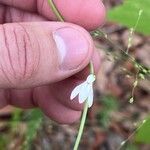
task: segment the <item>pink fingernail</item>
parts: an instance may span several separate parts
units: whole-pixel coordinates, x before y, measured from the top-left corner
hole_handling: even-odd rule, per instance
[[[75,69],[84,61],[88,54],[89,44],[89,43],[84,36],[83,33],[82,33],[75,29],[70,27],[63,27],[65,28],[60,28],[56,30],[53,34],[54,39],[56,43],[56,45],[60,55],[60,65],[63,70],[70,70]]]

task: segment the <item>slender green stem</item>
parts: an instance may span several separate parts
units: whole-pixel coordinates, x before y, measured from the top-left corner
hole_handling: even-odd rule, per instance
[[[74,149],[72,150],[78,150],[79,144],[81,140],[81,138],[83,131],[84,127],[87,114],[88,110],[88,105],[87,100],[84,105],[84,107],[81,119],[80,124],[80,125],[78,133],[74,147]],[[90,73],[93,74],[94,74],[94,67],[92,61],[91,61],[89,65],[90,69]]]
[[[88,105],[87,100],[84,105],[84,107],[81,119],[78,133],[75,143],[73,150],[78,150],[78,149],[81,139],[82,136],[85,123],[88,110]],[[48,2],[56,16],[60,21],[64,22],[64,19],[62,15],[61,15],[53,1],[54,0],[48,0]],[[90,69],[90,73],[93,74],[94,74],[94,67],[92,62],[91,60],[89,65]]]
[[[80,143],[83,132],[84,127],[87,114],[88,110],[88,105],[87,100],[84,105],[84,107],[81,119],[80,124],[80,125],[77,137],[75,143],[73,150],[78,150],[79,144]],[[89,65],[90,69],[90,73],[93,74],[94,74],[94,67],[92,61],[91,61]]]
[[[62,22],[64,22],[64,18],[63,17],[57,8],[53,1],[54,0],[48,0],[48,2],[54,13],[58,19]]]
[[[91,66],[89,66],[90,70],[90,73],[93,74],[94,74],[94,66],[91,60],[89,65]]]
[[[89,103],[85,102],[84,108],[81,119],[80,124],[80,125],[77,137],[75,143],[73,150],[78,150],[79,144],[80,143],[83,132],[84,127],[87,114],[88,110],[88,104]]]

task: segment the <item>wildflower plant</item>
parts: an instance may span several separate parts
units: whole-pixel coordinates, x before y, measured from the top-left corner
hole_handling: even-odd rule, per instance
[[[88,110],[88,108],[92,106],[93,102],[93,84],[96,79],[96,77],[94,73],[94,69],[92,61],[91,61],[89,65],[90,71],[86,81],[85,81],[79,85],[76,86],[73,90],[70,96],[70,100],[74,100],[74,98],[78,96],[78,99],[79,103],[84,103],[84,107],[81,119],[78,133],[73,150],[77,150],[78,149],[81,138],[83,131]],[[135,58],[129,54],[129,50],[132,45],[132,40],[134,32],[139,22],[141,16],[143,12],[143,10],[139,10],[139,14],[137,20],[137,21],[134,27],[130,29],[130,33],[128,41],[128,45],[126,50],[124,50],[121,48],[110,39],[108,35],[99,29],[95,30],[96,31],[91,32],[92,37],[98,39],[98,38],[102,38],[111,45],[112,45],[117,49],[121,51],[124,57],[130,61],[134,66],[137,71],[133,85],[132,93],[131,94],[131,98],[129,99],[129,103],[133,104],[134,100],[134,93],[135,89],[138,85],[138,81],[139,79],[143,79],[150,74],[150,69],[145,67],[141,64],[137,62]],[[51,8],[58,19],[63,22],[65,21],[63,17],[60,13],[53,1],[54,0],[48,0],[48,2]],[[141,125],[124,141],[121,143],[119,148],[117,149],[119,150],[123,147],[132,136],[145,124],[146,120],[143,120]]]
[[[74,150],[77,150],[78,149],[81,138],[83,131],[86,118],[87,114],[88,108],[92,106],[93,102],[93,84],[96,79],[96,76],[94,74],[94,69],[92,61],[91,61],[89,65],[90,71],[90,73],[85,82],[82,83],[74,88],[71,94],[70,99],[73,100],[78,94],[79,96],[79,103],[83,103],[84,101],[85,105],[84,103],[84,108],[81,119],[78,135],[74,146]],[[63,16],[62,16],[57,8],[54,3],[53,0],[48,0],[48,2],[49,4],[56,16],[60,21],[64,22],[64,20]]]

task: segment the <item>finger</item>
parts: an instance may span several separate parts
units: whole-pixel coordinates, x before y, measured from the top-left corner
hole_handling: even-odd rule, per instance
[[[76,111],[67,107],[64,105],[63,105],[54,98],[51,96],[53,95],[50,90],[49,92],[49,88],[48,86],[44,86],[46,87],[37,88],[33,90],[29,89],[25,90],[1,90],[0,93],[0,108],[2,108],[10,104],[16,106],[14,107],[24,108],[24,109],[28,108],[32,108],[36,106],[38,105],[43,111],[46,115],[55,121],[59,122],[60,123],[66,123],[64,124],[72,123],[79,119],[81,113],[80,111]],[[36,102],[36,105],[35,104]]]
[[[92,30],[103,24],[103,23],[105,19],[105,9],[103,4],[101,0],[85,0],[87,1],[79,0],[74,1],[66,0],[54,0],[54,2],[62,15],[64,17],[65,21],[77,24],[82,26],[87,29]],[[50,7],[47,0],[38,0],[35,2],[34,0],[30,0],[27,4],[26,1],[27,0],[13,0],[13,4],[11,0],[0,0],[0,3],[15,7],[19,8],[33,12],[35,12],[37,7],[37,9],[38,13],[50,20],[56,20],[56,17],[50,8]]]
[[[52,92],[51,94],[51,89],[47,86],[43,87],[40,87],[35,89],[34,94],[34,99],[36,99],[37,103],[40,108],[42,108],[43,112],[48,116],[55,121],[57,121],[59,123],[70,124],[78,120],[81,114],[81,111],[76,111],[67,107],[59,102],[60,101],[57,101],[55,97],[51,96],[54,94]]]
[[[93,43],[91,38],[87,32],[83,29],[75,25],[66,23],[56,23],[43,22],[39,23],[6,24],[0,26],[0,42],[1,40],[0,49],[0,88],[25,88],[43,85],[59,81],[69,77],[75,74],[83,69],[89,62],[92,56],[93,52]]]
[[[27,109],[25,108],[31,108],[35,107],[35,106],[33,98],[33,89],[22,89],[24,90],[6,89],[8,90],[4,89],[6,90],[0,90],[0,108],[2,108],[8,105],[14,105],[16,107]]]
[[[97,49],[95,49],[91,59],[91,61],[93,65],[94,70],[94,74],[97,74],[100,69],[101,65],[101,56]],[[75,77],[80,80],[86,80],[86,78],[90,73],[90,67],[89,64],[86,68],[85,67],[83,71],[82,69],[79,73],[75,74]]]
[[[42,21],[46,21],[46,18],[39,15],[38,14],[25,11],[15,8],[7,6],[1,5],[0,3],[0,24],[6,23],[17,22],[28,22],[37,21],[35,22]]]
[[[0,109],[8,105],[8,91],[4,90],[0,90]]]
[[[51,92],[54,98],[59,100],[62,104],[74,110],[78,110],[78,111],[82,110],[82,105],[79,104],[78,101],[70,101],[70,94],[72,90],[78,83],[83,82],[89,73],[89,66],[83,70],[72,77],[70,78],[55,84],[53,84],[47,88],[51,87]],[[10,90],[0,90],[0,108],[2,108],[9,104],[13,105],[17,107],[26,108],[31,108],[36,106],[37,100],[33,98],[34,89],[26,89],[18,90],[12,89]],[[95,51],[92,57],[95,68],[95,72],[97,72],[100,65],[100,58],[97,53],[96,51]],[[62,87],[66,86],[65,87],[65,88]],[[59,92],[59,93],[57,92],[58,90]],[[42,90],[43,92],[43,89]]]
[[[36,0],[31,0],[27,2],[26,0],[12,0],[14,1],[10,0],[0,0],[0,3],[6,5],[13,7],[16,7],[21,9],[30,11],[35,12],[37,9],[37,2],[34,1]]]
[[[16,107],[17,107],[25,109],[27,108],[31,108],[35,107],[34,101],[33,98],[33,89],[29,89],[17,90],[14,89],[12,90],[13,89],[9,90],[9,97],[7,101],[7,104],[12,105]]]

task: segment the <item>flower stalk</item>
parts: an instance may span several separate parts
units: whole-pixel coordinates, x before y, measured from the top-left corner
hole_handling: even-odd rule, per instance
[[[57,8],[54,2],[52,1],[54,0],[48,0],[48,2],[51,8],[58,19],[62,22],[64,22],[64,18],[63,17]]]
[[[82,136],[85,123],[88,110],[88,104],[89,103],[85,102],[83,111],[81,119],[78,133],[75,143],[73,150],[78,150],[78,149],[81,139]]]
[[[85,124],[86,119],[89,106],[88,98],[85,100],[84,107],[81,119],[78,133],[75,143],[73,150],[78,150],[78,149],[81,139],[83,132],[83,131]],[[63,17],[57,8],[53,1],[54,0],[48,0],[48,2],[51,8],[56,16],[61,22],[65,22],[64,18]],[[93,75],[94,78],[94,67],[92,62],[91,60],[89,65],[90,71],[90,75],[88,76]],[[91,85],[89,86],[92,86],[92,83],[95,81],[94,79],[91,83],[87,83]],[[91,99],[92,104],[93,103],[93,99]]]

